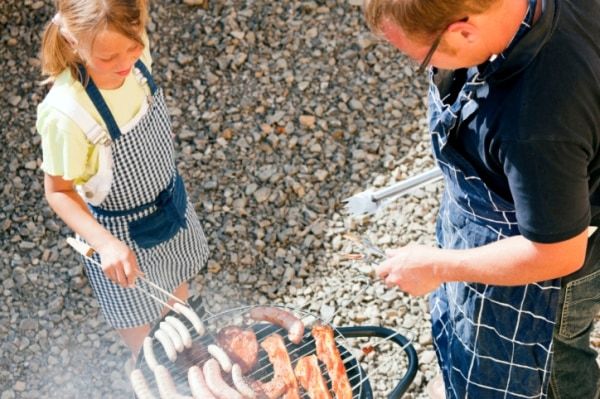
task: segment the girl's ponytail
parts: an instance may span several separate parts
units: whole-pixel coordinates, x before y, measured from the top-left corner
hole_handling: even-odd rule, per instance
[[[60,73],[69,68],[74,76],[78,76],[77,64],[80,60],[72,46],[61,32],[61,29],[54,20],[47,25],[43,34],[40,54],[42,74],[48,77],[43,83],[52,82]]]

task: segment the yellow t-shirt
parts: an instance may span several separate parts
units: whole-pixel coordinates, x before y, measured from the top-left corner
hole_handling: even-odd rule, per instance
[[[98,149],[88,141],[84,133],[75,122],[54,107],[47,98],[38,105],[36,127],[41,139],[43,157],[42,170],[46,173],[53,176],[61,176],[66,180],[74,180],[74,184],[83,184],[98,172]],[[142,107],[147,91],[137,80],[131,71],[120,88],[100,91],[119,127],[124,126],[136,116]],[[82,85],[72,77],[69,70],[65,70],[54,81],[51,91],[58,90],[61,96],[72,96],[102,127],[106,126]],[[150,71],[151,60],[147,38],[144,36],[145,47],[140,59]]]

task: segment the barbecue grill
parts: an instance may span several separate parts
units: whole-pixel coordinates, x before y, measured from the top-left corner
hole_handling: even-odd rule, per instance
[[[262,342],[266,337],[276,333],[284,338],[293,367],[299,358],[316,351],[313,337],[310,333],[310,328],[314,323],[327,324],[307,311],[280,306],[302,319],[306,327],[304,337],[301,343],[297,345],[290,342],[287,338],[287,331],[278,326],[249,319],[248,312],[255,306],[248,306],[227,310],[215,315],[205,313],[201,304],[201,299],[193,299],[188,302],[202,319],[207,331],[201,338],[194,330],[188,320],[172,311],[164,317],[171,315],[179,318],[189,329],[195,346],[179,354],[175,362],[169,361],[161,345],[154,340],[154,353],[157,361],[168,369],[177,387],[179,393],[190,395],[187,379],[187,371],[191,366],[203,363],[210,358],[210,354],[201,349],[216,342],[215,336],[221,328],[234,325],[246,329],[251,329],[255,332],[258,342]],[[397,344],[407,359],[407,367],[398,383],[388,396],[389,399],[400,398],[407,390],[417,371],[417,356],[415,350],[407,338],[390,329],[376,326],[357,326],[353,327],[333,327],[336,344],[343,360],[350,383],[353,389],[353,399],[373,399],[373,393],[369,378],[355,357],[348,349],[347,338],[379,337]],[[257,365],[246,376],[253,380],[268,381],[273,377],[273,368],[264,350],[260,347]],[[137,368],[141,370],[152,391],[158,398],[158,393],[153,372],[148,368],[142,352],[138,358]],[[321,363],[321,372],[331,390],[331,383],[325,368]],[[160,328],[157,322],[150,332],[150,337]],[[305,393],[302,398],[309,398]]]

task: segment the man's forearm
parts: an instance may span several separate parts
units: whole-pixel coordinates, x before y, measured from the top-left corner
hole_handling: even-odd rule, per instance
[[[519,285],[561,277],[569,274],[577,270],[583,265],[587,243],[587,230],[570,239],[559,243],[543,244],[532,242],[521,236],[510,237],[481,247],[463,250],[441,250],[436,254],[433,267],[435,275],[443,281],[464,281],[488,284],[510,286]]]

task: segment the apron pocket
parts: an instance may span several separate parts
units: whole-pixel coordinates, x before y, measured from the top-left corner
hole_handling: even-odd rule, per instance
[[[166,191],[160,194],[157,203],[157,210],[150,214],[137,220],[129,221],[129,230],[131,239],[141,248],[148,249],[169,240],[175,236],[181,228],[186,228],[186,220],[185,216],[187,204],[187,197],[181,176],[177,175],[173,189],[171,192]]]
[[[167,213],[164,209],[160,209],[155,212],[141,219],[133,221],[129,223],[130,237],[138,246],[145,249],[149,249],[174,237],[183,226],[179,221],[169,217]]]

